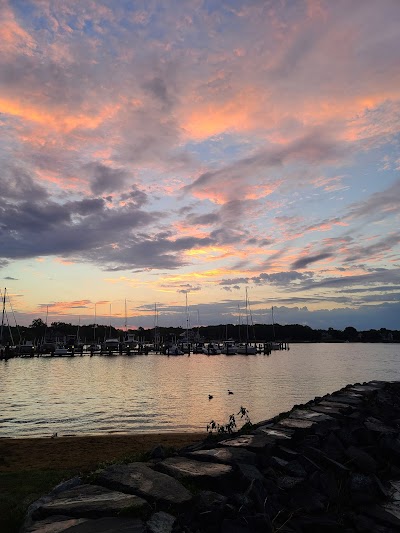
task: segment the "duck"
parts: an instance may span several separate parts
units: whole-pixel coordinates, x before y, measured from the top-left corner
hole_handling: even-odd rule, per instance
[[[230,390],[228,388],[228,394],[230,395],[235,394]]]
[[[210,401],[213,397],[210,393],[208,396],[208,397]]]

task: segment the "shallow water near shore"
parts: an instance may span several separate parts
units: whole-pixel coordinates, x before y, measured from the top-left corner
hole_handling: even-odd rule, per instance
[[[48,436],[56,432],[60,435],[77,435],[144,432],[151,433],[204,431],[211,420],[224,424],[232,413],[237,414],[241,406],[246,407],[253,422],[264,420],[314,398],[334,391],[348,384],[373,380],[400,381],[400,344],[323,344],[290,344],[290,350],[275,351],[270,355],[234,356],[218,355],[214,356],[198,355],[170,357],[154,354],[139,356],[88,356],[69,358],[18,358],[0,362],[0,435],[4,437]]]

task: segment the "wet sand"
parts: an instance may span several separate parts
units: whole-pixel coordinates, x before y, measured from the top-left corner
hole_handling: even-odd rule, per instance
[[[207,434],[203,433],[176,433],[146,434],[102,435],[48,437],[38,438],[0,438],[0,472],[13,472],[35,470],[58,470],[79,469],[86,471],[94,468],[101,463],[133,457],[150,451],[158,445],[179,449],[189,444],[200,441],[206,438]]]

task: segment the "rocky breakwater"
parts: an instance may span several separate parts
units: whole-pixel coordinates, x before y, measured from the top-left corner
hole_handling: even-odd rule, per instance
[[[64,531],[72,533],[105,532],[165,533],[182,532],[220,532],[224,533],[269,532],[291,533],[298,532],[365,532],[384,533],[400,531],[400,382],[372,382],[348,386],[337,392],[308,402],[272,419],[253,426],[247,434],[235,434],[224,439],[208,438],[167,458],[162,448],[155,449],[149,462],[113,465],[95,473],[88,480],[75,479],[65,483],[31,506],[23,531],[54,533]]]

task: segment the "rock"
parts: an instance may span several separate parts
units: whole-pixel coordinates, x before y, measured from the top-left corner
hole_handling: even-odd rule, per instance
[[[305,420],[288,418],[284,418],[277,423],[283,428],[296,429],[304,430],[312,428],[312,427],[317,423],[311,420]]]
[[[248,448],[253,451],[259,451],[267,448],[271,448],[274,444],[276,440],[265,434],[253,434],[251,435],[242,435],[225,440],[219,443],[220,446],[235,447],[241,447]]]
[[[167,455],[166,452],[165,448],[161,445],[158,445],[151,451],[150,456],[151,459],[160,460],[165,459],[166,455]]]
[[[335,403],[339,403],[346,406],[360,406],[362,403],[362,397],[352,394],[348,394],[334,395],[330,395],[325,397],[325,401],[333,402]]]
[[[174,516],[162,511],[153,514],[146,524],[148,533],[172,533],[174,524],[176,520]]]
[[[81,518],[73,518],[66,516],[61,516],[57,515],[55,516],[51,516],[42,520],[36,521],[32,525],[25,529],[26,533],[59,533],[65,531],[74,526],[87,521],[87,519]]]
[[[254,480],[258,480],[262,482],[264,481],[264,477],[256,466],[242,463],[237,465],[239,475],[242,481],[243,481],[247,484]]]
[[[366,473],[375,473],[377,470],[377,463],[369,454],[362,450],[356,447],[352,446],[347,448],[345,452],[348,458],[351,460],[353,464],[357,466],[360,471]]]
[[[218,448],[197,451],[187,454],[188,457],[198,460],[213,461],[226,464],[246,463],[255,465],[257,461],[257,455],[254,453],[242,448],[239,448],[226,446]]]
[[[363,507],[362,511],[368,516],[382,523],[387,526],[394,528],[398,531],[400,531],[400,519],[391,511],[383,508],[378,505],[371,505]]]
[[[144,512],[148,510],[149,506],[145,500],[136,496],[114,491],[95,485],[80,485],[80,486],[64,491],[57,495],[50,501],[44,504],[35,511],[34,517],[43,517],[51,515],[63,515],[81,518],[97,518],[105,516],[114,516],[122,512]]]
[[[291,476],[282,476],[277,479],[277,484],[280,489],[284,490],[288,490],[292,489],[304,481],[300,478]]]
[[[131,463],[124,465],[114,465],[103,470],[96,479],[97,483],[116,490],[120,490],[132,494],[136,494],[152,501],[165,503],[179,505],[189,502],[192,496],[190,492],[178,481],[172,477],[152,469],[142,463]]]
[[[262,426],[258,428],[255,432],[256,434],[261,433],[259,434],[264,434],[270,437],[275,440],[290,440],[294,434],[294,430],[290,429],[286,429],[275,425],[274,427],[268,426]]]
[[[218,524],[220,524],[224,517],[228,499],[223,495],[210,491],[202,491],[194,497],[191,508],[193,515],[192,522],[194,521],[200,524],[200,528],[205,531],[218,531]]]
[[[254,532],[243,520],[237,519],[225,519],[222,523],[221,533],[254,533]]]
[[[356,473],[351,473],[349,480],[349,490],[352,501],[356,504],[367,503],[372,502],[377,499],[378,492],[376,484],[372,477],[364,474]]]
[[[312,458],[318,459],[323,461],[326,464],[328,464],[332,466],[337,470],[345,472],[349,471],[349,468],[340,463],[339,462],[332,459],[320,450],[316,448],[309,446],[305,449],[305,453],[310,454]]]
[[[69,533],[146,533],[146,528],[144,522],[139,519],[135,519],[111,517],[99,518],[101,519],[88,520],[72,527],[66,530]]]
[[[158,464],[158,468],[170,475],[179,479],[184,479],[188,482],[203,486],[207,485],[211,488],[224,486],[225,487],[233,472],[232,467],[229,465],[199,461],[183,457],[172,457],[165,460]]]
[[[326,414],[319,413],[312,410],[300,409],[295,409],[290,413],[289,418],[312,421],[316,422],[320,422],[333,421],[332,417]]]
[[[308,513],[319,513],[325,510],[326,506],[328,500],[326,496],[318,491],[310,485],[304,484],[302,486],[294,489],[291,494],[290,500],[290,504],[293,509],[300,509]]]
[[[305,469],[301,464],[299,461],[291,461],[289,462],[288,462],[285,468],[285,471],[290,475],[304,479],[307,475],[307,473]]]
[[[342,410],[336,407],[335,407],[324,405],[317,404],[316,406],[312,406],[311,409],[314,412],[322,414],[326,414],[332,416],[342,416]]]
[[[389,427],[380,421],[373,417],[369,417],[365,420],[364,424],[366,428],[370,431],[377,433],[386,435],[393,434],[398,434],[398,430],[397,430],[393,428]]]
[[[263,512],[265,511],[266,502],[267,502],[269,494],[264,484],[262,479],[256,478],[258,479],[252,479],[245,493],[246,496],[251,499],[255,506],[256,510]]]
[[[330,432],[326,438],[323,443],[323,449],[324,453],[333,459],[339,462],[345,460],[346,456],[345,455],[345,449],[340,440],[333,432]]]

